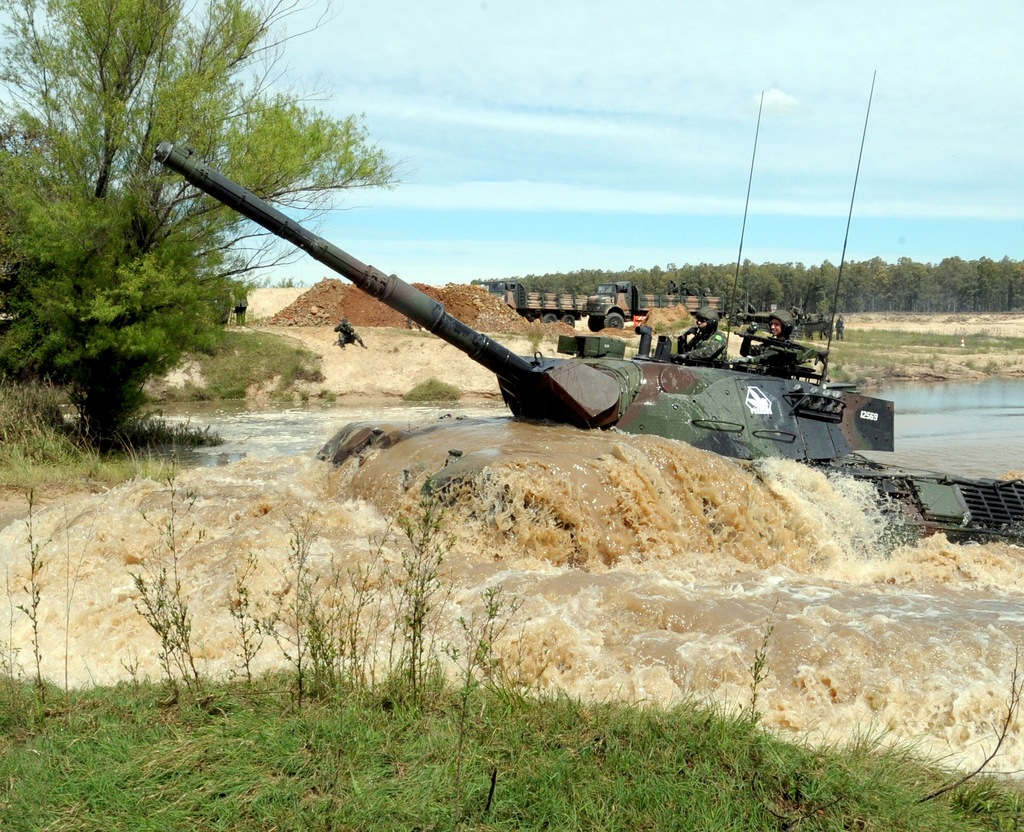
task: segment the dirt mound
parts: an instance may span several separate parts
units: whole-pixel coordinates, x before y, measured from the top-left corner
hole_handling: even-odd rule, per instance
[[[659,323],[669,327],[682,324],[688,326],[693,322],[693,318],[686,306],[683,303],[673,307],[659,308],[655,308],[650,311],[645,322],[649,326],[654,326]]]
[[[355,327],[406,327],[405,317],[356,288],[335,278],[324,278],[288,306],[262,323],[268,326],[332,326],[346,316]],[[452,284],[441,287],[413,284],[418,289],[443,304],[447,312],[464,323],[478,330],[491,333],[525,334],[533,331],[572,334],[572,329],[561,323],[543,325],[526,321],[499,299],[480,286]]]
[[[324,278],[298,297],[287,307],[262,323],[271,326],[332,326],[346,316],[354,326],[402,326],[406,322],[402,316],[337,278]]]

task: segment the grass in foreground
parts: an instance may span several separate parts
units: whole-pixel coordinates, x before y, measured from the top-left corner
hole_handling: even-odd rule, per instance
[[[615,704],[585,704],[564,696],[529,697],[498,688],[478,692],[466,723],[458,691],[441,693],[419,708],[390,695],[349,692],[296,708],[284,678],[271,678],[252,688],[240,685],[213,686],[191,706],[166,704],[166,687],[125,685],[55,696],[28,731],[4,725],[0,737],[0,829],[123,830],[131,829],[306,830],[486,829],[491,830],[869,830],[1005,830],[1021,828],[1021,794],[983,778],[934,800],[919,802],[951,776],[866,740],[846,750],[817,750],[778,741],[748,719],[730,719],[702,708],[641,709]],[[18,695],[29,700],[38,694],[27,685]]]

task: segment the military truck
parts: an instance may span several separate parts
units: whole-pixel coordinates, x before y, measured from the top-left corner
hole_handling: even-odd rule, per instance
[[[606,328],[622,329],[627,321],[635,325],[643,320],[653,308],[670,308],[684,305],[691,314],[699,308],[706,305],[719,311],[720,297],[704,295],[700,296],[690,292],[686,286],[675,292],[660,294],[645,294],[629,280],[598,285],[594,294],[588,297],[585,304],[585,312],[588,316],[588,328],[594,333]]]
[[[548,323],[562,322],[575,328],[575,323],[583,317],[586,297],[575,293],[536,292],[529,290],[523,283],[512,281],[485,281],[480,284],[493,295],[500,298],[511,308],[527,320]]]

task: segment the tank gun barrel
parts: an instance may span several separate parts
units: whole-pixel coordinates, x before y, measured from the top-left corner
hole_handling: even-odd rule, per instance
[[[289,243],[352,282],[358,288],[431,332],[495,374],[504,400],[516,415],[551,419],[586,428],[603,427],[614,423],[637,392],[621,377],[578,362],[529,361],[447,313],[442,304],[397,277],[365,264],[302,226],[242,187],[193,157],[194,151],[162,141],[157,147],[155,159],[210,196]]]
[[[355,286],[459,349],[507,383],[520,386],[537,373],[537,368],[526,360],[447,313],[443,305],[394,275],[387,275],[375,267],[365,264],[331,243],[308,230],[239,185],[195,158],[192,150],[161,141],[156,150],[155,160],[180,174],[190,183],[210,196],[310,255],[314,259],[351,281]]]

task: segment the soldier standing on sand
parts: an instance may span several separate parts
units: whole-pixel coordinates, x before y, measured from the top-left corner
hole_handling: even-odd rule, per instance
[[[333,330],[339,333],[339,345],[343,350],[350,343],[359,343],[365,350],[366,346],[361,337],[356,333],[346,316]]]

